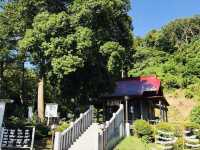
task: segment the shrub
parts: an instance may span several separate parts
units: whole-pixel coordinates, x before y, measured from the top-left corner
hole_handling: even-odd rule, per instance
[[[174,126],[171,124],[166,122],[162,122],[156,125],[156,130],[159,130],[167,132],[174,132],[175,130]]]
[[[200,124],[200,106],[196,106],[198,107],[193,108],[192,112],[191,110],[190,118],[191,122],[195,123]]]
[[[62,122],[58,125],[60,126],[56,126],[58,127],[54,130],[60,132],[61,132],[68,128],[69,127],[69,123],[65,122]]]
[[[146,144],[152,142],[152,136],[147,135],[143,135],[145,136],[142,136],[141,141]]]
[[[200,125],[196,123],[192,122],[188,122],[184,124],[184,128],[187,130],[200,129]]]
[[[50,130],[45,124],[40,123],[36,125],[36,129],[35,133],[36,139],[41,139],[49,136],[48,135],[48,134]]]
[[[170,74],[167,74],[165,77],[164,84],[168,89],[173,88],[180,88],[181,87],[179,79],[177,77]]]
[[[200,125],[196,123],[192,122],[189,122],[184,125],[185,129],[185,130],[189,130],[190,131],[195,135],[198,137],[196,138],[200,138]]]
[[[190,90],[188,88],[185,92],[185,98],[192,99],[194,97],[194,93]]]
[[[184,138],[178,138],[174,146],[174,150],[183,150],[184,148]]]
[[[16,126],[21,127],[26,125],[26,119],[13,116],[11,118],[10,116],[6,122],[6,124],[7,126],[16,127]]]
[[[182,137],[183,135],[184,128],[183,124],[173,124],[174,133],[175,137]]]
[[[133,125],[134,130],[136,134],[140,137],[145,136],[151,136],[152,134],[152,128],[150,124],[144,120],[136,120]]]

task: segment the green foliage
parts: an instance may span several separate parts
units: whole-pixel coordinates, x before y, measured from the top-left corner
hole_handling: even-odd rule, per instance
[[[45,137],[49,137],[48,136],[50,130],[46,125],[42,123],[38,123],[36,119],[36,118],[33,120],[28,120],[27,118],[19,117],[12,116],[10,117],[9,117],[5,123],[6,123],[6,126],[15,127],[19,127],[30,126],[32,126],[30,127],[35,126],[36,130],[35,131],[35,135],[37,139],[41,139]],[[63,126],[64,128],[64,125]]]
[[[200,129],[200,125],[198,123],[192,122],[188,122],[184,124],[184,128],[187,130]]]
[[[175,89],[185,89],[185,98],[191,98],[200,99],[200,95],[198,91],[197,93],[200,83],[199,73],[200,49],[200,39],[199,41],[200,33],[200,17],[198,16],[188,18],[178,19],[169,23],[159,30],[153,30],[148,33],[144,38],[136,37],[135,42],[133,46],[136,50],[133,56],[134,60],[132,69],[128,72],[130,76],[153,75],[157,75],[161,79],[163,87],[168,90]]]
[[[24,97],[29,100],[35,99],[36,93],[37,79],[44,78],[45,100],[51,102],[55,101],[60,104],[68,102],[69,106],[62,106],[63,115],[65,110],[73,112],[73,106],[77,104],[87,105],[89,97],[97,97],[103,93],[112,91],[114,87],[114,80],[121,77],[120,73],[122,69],[126,70],[131,66],[133,37],[132,34],[132,23],[131,18],[127,15],[130,8],[130,4],[129,0],[91,0],[87,1],[73,0],[20,0],[12,1],[5,5],[4,9],[0,14],[0,81],[0,91],[5,91],[3,96],[23,101]],[[34,69],[24,68],[22,64],[26,60],[33,65]],[[102,53],[102,47],[105,51],[109,49],[112,51],[107,56]],[[16,50],[13,57],[11,57],[13,53],[10,49]],[[77,100],[74,103],[70,100],[73,98]]]
[[[151,146],[143,142],[142,141],[142,140],[138,138],[133,136],[128,136],[130,137],[127,137],[121,141],[120,142],[114,149],[115,150],[147,150],[151,149]]]
[[[195,122],[186,122],[188,123],[184,124],[185,130],[191,131],[192,133],[192,134],[196,135],[199,140],[200,138],[200,124]]]
[[[58,82],[64,91],[60,92],[67,93],[62,97],[79,97],[79,95],[84,95],[87,97],[94,95],[99,95],[103,92],[107,91],[113,87],[113,79],[121,77],[120,76],[121,69],[130,66],[131,52],[132,41],[131,26],[131,21],[127,15],[129,7],[128,1],[115,1],[117,0],[109,1],[105,0],[97,1],[92,0],[88,1],[82,1],[76,0],[68,6],[68,10],[55,13],[51,13],[47,11],[37,13],[32,22],[32,25],[30,29],[26,30],[24,37],[18,42],[21,51],[28,53],[29,60],[38,67],[40,73],[46,74],[47,71],[51,79]],[[107,89],[100,89],[98,87],[107,82]],[[120,28],[113,22],[117,22],[123,24]],[[73,92],[68,92],[68,88],[73,89]],[[75,88],[67,86],[70,85],[76,85]]]
[[[152,142],[152,136],[148,135],[144,135],[143,137],[142,135],[141,141],[145,144]]]
[[[124,47],[122,47],[119,43],[115,42],[108,42],[106,43],[102,46],[100,48],[100,52],[101,52],[103,56],[107,57],[107,65],[108,71],[114,74],[119,73],[119,69],[120,70],[122,69],[124,64],[125,64],[125,55],[126,51]]]
[[[185,96],[186,98],[191,99],[194,97],[194,92],[192,90],[188,89],[187,91],[186,89]]]
[[[193,17],[181,19],[177,19],[169,23],[163,27],[162,28],[161,30],[153,30],[148,33],[144,38],[142,42],[143,43],[142,45],[146,47],[148,47],[157,48],[167,52],[170,53],[176,52],[183,44],[189,44],[195,38],[199,36],[200,32],[200,26],[199,28],[200,20],[200,16],[195,16]]]
[[[198,124],[200,124],[200,106],[196,106],[196,108],[195,106],[191,112],[190,118],[191,122]]]
[[[69,123],[65,122],[63,122],[59,123],[60,124],[56,127],[55,131],[61,132],[65,130],[69,127]]]
[[[138,135],[140,137],[147,136],[151,136],[152,134],[152,127],[151,126],[147,121],[143,120],[136,120],[133,125],[134,130],[137,136]]]
[[[45,124],[41,123],[37,123],[36,126],[35,135],[36,139],[42,139],[46,137],[48,137],[49,132],[50,130]]]
[[[184,127],[183,123],[180,123],[176,124],[172,124],[174,129],[174,135],[175,137],[182,138],[183,136],[184,131]]]
[[[174,126],[172,124],[165,122],[161,122],[156,125],[156,130],[160,130],[166,132],[174,132],[175,130]]]
[[[200,84],[199,74],[200,70],[198,65],[200,60],[199,56],[199,38],[195,37],[192,41],[187,44],[184,43],[177,51],[172,54],[169,54],[159,49],[159,47],[150,48],[148,47],[137,47],[137,49],[134,55],[133,54],[134,60],[134,67],[129,71],[129,75],[135,76],[146,75],[157,75],[161,80],[164,87],[164,88],[169,89],[181,89],[179,88],[185,89],[185,97],[190,98],[194,98],[199,99],[200,97],[199,93],[197,92]]]
[[[182,138],[178,138],[174,146],[174,149],[177,150],[183,150],[184,148],[184,142],[185,142],[184,138],[180,137]]]
[[[8,119],[6,122],[6,123],[8,126],[17,127],[15,126],[21,127],[26,126],[28,123],[26,119],[13,116],[12,116],[9,118]]]

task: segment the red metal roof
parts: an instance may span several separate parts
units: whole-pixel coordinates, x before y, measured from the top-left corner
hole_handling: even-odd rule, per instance
[[[155,95],[156,97],[160,89],[161,85],[161,81],[155,76],[140,76],[142,77],[130,78],[123,79],[121,80],[116,82],[116,87],[114,91],[109,97],[127,96],[142,96],[144,93],[145,92],[151,91],[156,93]]]

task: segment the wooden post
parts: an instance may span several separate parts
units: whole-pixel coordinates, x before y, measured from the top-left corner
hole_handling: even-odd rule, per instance
[[[105,108],[105,101],[103,104],[103,122],[107,121],[106,120],[105,115],[106,115]]]
[[[126,115],[125,119],[127,120],[125,120],[127,124],[128,122],[128,96],[125,96],[125,117]]]
[[[166,116],[166,122],[168,122],[168,114],[166,113],[168,113],[166,104],[165,106]]]
[[[143,104],[141,100],[140,102],[140,109],[141,115],[141,119],[144,119],[143,112]]]
[[[163,120],[165,123],[165,110],[164,105],[162,108]]]
[[[162,103],[160,99],[159,101],[160,113],[160,121],[163,121],[162,112]]]

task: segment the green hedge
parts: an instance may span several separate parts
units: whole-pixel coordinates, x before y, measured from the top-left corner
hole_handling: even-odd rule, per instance
[[[151,125],[146,121],[144,120],[136,120],[133,125],[133,128],[137,136],[141,137],[146,136],[151,136],[153,132]]]

